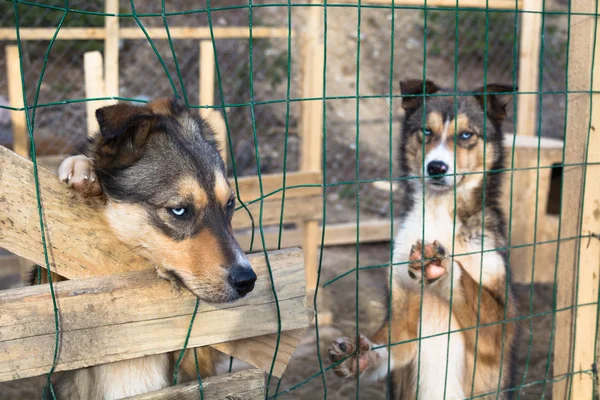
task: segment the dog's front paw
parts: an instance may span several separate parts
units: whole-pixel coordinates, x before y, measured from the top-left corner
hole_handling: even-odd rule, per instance
[[[62,162],[58,171],[59,179],[64,182],[78,194],[87,197],[92,197],[100,195],[102,193],[102,189],[99,183],[93,168],[92,160],[86,156],[80,155],[69,157]]]
[[[420,282],[424,273],[424,284],[430,284],[447,275],[450,267],[451,261],[448,257],[446,248],[436,240],[432,243],[419,241],[412,246],[409,258],[410,262],[408,266],[408,272],[410,277]]]
[[[364,335],[360,334],[358,342],[358,350],[355,342],[346,337],[342,337],[334,340],[329,348],[329,355],[332,363],[339,363],[332,368],[336,375],[343,377],[355,377],[369,367],[373,365],[379,360],[380,356],[376,351],[371,350],[372,346],[370,341]]]

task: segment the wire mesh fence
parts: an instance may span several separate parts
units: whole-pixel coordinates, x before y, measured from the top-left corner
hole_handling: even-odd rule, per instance
[[[325,5],[323,9],[325,46],[323,158],[324,198],[323,229],[338,222],[363,223],[372,218],[391,220],[399,214],[399,197],[392,187],[398,180],[398,141],[402,117],[399,80],[425,76],[446,88],[475,88],[490,82],[515,83],[524,78],[517,76],[521,13],[512,10],[492,11],[481,9],[458,10],[454,8],[349,4]],[[297,38],[285,39],[215,40],[216,58],[220,74],[214,105],[224,103],[238,176],[298,170],[300,159],[298,130],[302,100],[299,42]],[[340,380],[333,376],[326,349],[332,339],[344,334],[354,337],[357,332],[374,333],[388,316],[387,273],[391,263],[391,244],[360,244],[360,235],[355,246],[321,249],[319,270],[321,286],[318,291],[317,312],[331,311],[335,316],[333,325],[313,328],[302,342],[282,381],[270,380],[269,397],[307,398],[390,398],[389,385]],[[85,134],[85,101],[82,60],[86,51],[103,49],[103,42],[90,40],[19,42],[27,105],[33,107],[33,99],[39,95],[33,132],[38,155],[68,154]],[[557,307],[555,282],[537,283],[515,283],[518,309],[514,318],[523,332],[515,353],[514,381],[504,390],[521,398],[551,397],[554,380],[552,366]],[[165,26],[161,13],[166,13],[170,27],[238,26],[277,26],[302,31],[310,7],[303,3],[239,2],[234,0],[216,4],[208,2],[192,6],[183,1],[143,2],[120,2],[121,27],[138,27],[132,14],[136,14],[147,28]],[[120,40],[120,97],[132,101],[145,101],[154,96],[174,93],[156,54],[160,54],[180,96],[184,95],[192,106],[198,106],[199,49],[197,40],[183,39],[172,42],[155,41],[156,51],[144,40]],[[538,136],[563,140],[566,130],[568,89],[569,5],[548,3],[548,12],[543,14],[543,35],[539,84],[540,102],[536,117]],[[0,3],[0,27],[48,27],[55,28],[65,14],[64,27],[100,27],[104,25],[103,1],[66,2],[58,1],[35,5],[20,1]],[[508,134],[516,130],[515,110],[518,96],[509,106],[504,128]],[[12,138],[8,120],[0,118],[0,144],[10,145]],[[582,366],[571,374],[597,374],[591,366]],[[0,79],[0,95],[7,93],[7,81]],[[553,214],[561,214],[559,194]],[[560,172],[554,176],[560,194]],[[535,214],[546,205],[536,203]],[[11,108],[0,103],[0,112]],[[593,237],[580,232],[578,238]],[[549,240],[560,242],[560,234]],[[386,187],[372,185],[382,181]],[[47,60],[42,56],[50,49]]]

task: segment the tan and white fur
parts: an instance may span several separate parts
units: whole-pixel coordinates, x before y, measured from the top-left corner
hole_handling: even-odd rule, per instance
[[[159,276],[169,280],[176,290],[189,290],[202,301],[219,303],[235,301],[252,291],[256,277],[246,256],[233,236],[231,221],[235,207],[235,196],[226,177],[225,168],[209,127],[179,100],[162,98],[140,107],[122,103],[97,110],[100,132],[91,138],[82,155],[66,158],[59,168],[59,178],[72,188],[76,197],[101,210],[108,224],[117,237],[131,248],[135,248],[154,265]],[[59,400],[90,399],[117,399],[142,394],[171,386],[176,358],[180,357],[178,352],[155,355],[61,373],[54,383],[54,390]],[[220,354],[208,347],[196,349],[200,375],[205,378],[218,372]],[[197,378],[193,351],[187,351],[180,365],[179,382]],[[53,281],[65,280],[53,273]],[[46,283],[46,274],[41,274],[41,282]]]
[[[507,398],[511,377],[512,352],[516,333],[515,323],[509,320],[515,316],[515,306],[511,291],[507,258],[504,219],[498,203],[501,185],[499,170],[504,166],[501,124],[511,86],[492,85],[476,90],[476,95],[459,94],[455,103],[454,96],[425,97],[442,91],[434,82],[415,81],[401,82],[405,114],[400,150],[400,169],[403,178],[401,216],[394,244],[392,274],[390,318],[378,332],[368,338],[362,334],[357,340],[342,338],[334,340],[329,350],[335,374],[365,381],[385,381],[389,371],[393,399],[444,399],[459,399],[488,394],[490,398]]]

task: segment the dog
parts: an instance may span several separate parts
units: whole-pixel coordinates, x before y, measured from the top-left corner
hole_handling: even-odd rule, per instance
[[[232,302],[241,298],[253,290],[257,278],[245,254],[234,237],[231,222],[235,207],[234,193],[228,181],[225,167],[210,127],[177,99],[159,98],[142,107],[121,103],[98,109],[96,115],[100,131],[90,139],[82,154],[65,159],[59,167],[59,178],[72,188],[77,197],[89,201],[90,205],[100,207],[107,222],[117,237],[131,248],[135,248],[155,266],[158,275],[170,281],[176,290],[187,289],[201,300],[214,303]],[[170,386],[175,361],[180,352],[155,355],[66,372],[54,383],[58,399],[118,399],[157,390]],[[204,377],[214,375],[218,355],[209,347],[197,349],[200,375]],[[197,377],[193,352],[186,352],[180,367],[184,380]],[[53,274],[53,281],[63,280],[60,276]],[[47,282],[43,273],[41,282]]]
[[[344,337],[334,340],[329,349],[334,372],[340,376],[375,381],[388,378],[393,399],[418,399],[467,398],[471,396],[510,397],[504,389],[511,386],[513,351],[517,330],[516,323],[509,321],[515,317],[516,307],[510,284],[505,219],[500,206],[502,171],[504,164],[502,123],[506,116],[506,106],[514,90],[512,86],[492,84],[474,91],[475,95],[445,91],[432,81],[409,80],[400,82],[404,115],[400,145],[401,216],[394,246],[389,320],[370,338],[361,334],[356,341]]]

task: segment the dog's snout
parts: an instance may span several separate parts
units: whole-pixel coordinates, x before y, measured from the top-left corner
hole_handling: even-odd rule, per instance
[[[448,171],[448,166],[445,162],[436,160],[428,163],[427,168],[427,172],[429,176],[435,179],[442,179],[444,174],[445,175]]]
[[[240,296],[243,296],[252,291],[254,287],[257,276],[249,265],[237,265],[232,267],[229,273],[229,277],[228,279],[230,283]]]

